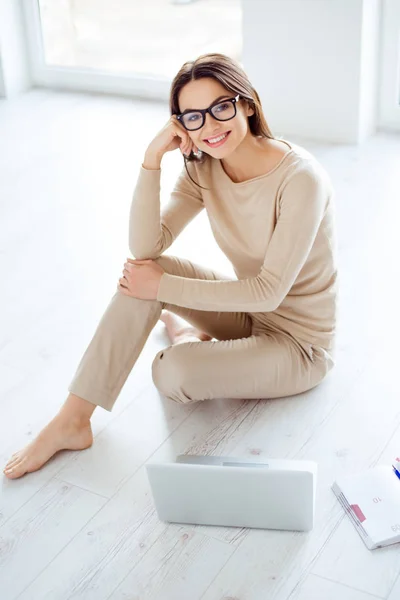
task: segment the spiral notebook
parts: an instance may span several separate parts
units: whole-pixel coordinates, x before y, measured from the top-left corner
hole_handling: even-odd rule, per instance
[[[400,458],[396,458],[392,466],[378,466],[357,475],[341,478],[332,485],[332,489],[345,510],[366,546],[371,550],[400,542]]]

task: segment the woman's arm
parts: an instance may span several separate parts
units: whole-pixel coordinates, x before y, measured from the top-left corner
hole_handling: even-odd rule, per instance
[[[185,169],[182,170],[166,207],[161,211],[160,204],[160,185],[161,169],[145,169],[142,165],[134,193],[130,211],[129,234],[129,248],[136,259],[158,258],[172,243],[184,228],[204,207],[201,195],[201,191],[188,177]]]
[[[184,278],[164,273],[161,279],[157,300],[193,309],[214,311],[265,312],[274,311],[281,303],[290,290],[306,261],[314,242],[326,210],[331,191],[330,184],[324,180],[310,168],[297,173],[288,181],[282,193],[279,218],[267,250],[264,262],[258,275],[252,278],[229,281],[213,281]]]

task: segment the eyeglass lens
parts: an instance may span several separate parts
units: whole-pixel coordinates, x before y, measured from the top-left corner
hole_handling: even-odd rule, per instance
[[[211,108],[211,112],[214,118],[221,121],[232,119],[235,114],[235,108],[234,104],[231,100],[227,100],[215,105]],[[203,125],[204,121],[204,117],[202,113],[197,111],[193,111],[184,114],[182,118],[184,126],[188,129],[195,129],[199,128]]]

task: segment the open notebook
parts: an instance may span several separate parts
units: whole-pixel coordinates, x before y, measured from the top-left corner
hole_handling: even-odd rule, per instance
[[[365,544],[370,550],[400,542],[400,461],[398,457],[392,466],[378,466],[357,475],[341,478],[333,484],[332,489],[348,515]]]

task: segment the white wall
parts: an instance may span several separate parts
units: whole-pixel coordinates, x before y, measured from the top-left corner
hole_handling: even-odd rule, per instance
[[[1,45],[0,48],[0,98],[3,97],[5,97],[5,88],[3,76],[2,58],[1,53]]]
[[[243,0],[243,63],[261,97],[267,119],[273,131],[279,135],[294,135],[333,142],[358,143],[375,131],[377,116],[378,79],[377,75],[380,41],[381,0]],[[22,0],[0,0],[0,97],[18,94],[31,86],[27,57],[21,6]]]
[[[0,0],[0,48],[1,52],[0,69],[0,95],[8,97],[15,95],[29,88],[31,84],[27,60],[27,53],[23,25],[23,18],[20,0]]]
[[[266,117],[273,131],[280,135],[293,135],[335,142],[356,143],[362,141],[374,129],[376,121],[376,77],[378,41],[377,35],[380,10],[380,0],[243,0],[244,36],[244,48],[243,63],[261,97]]]
[[[361,71],[360,92],[359,115],[359,132],[360,140],[362,140],[375,132],[378,120],[379,80],[380,57],[381,25],[382,5],[381,0],[368,0],[363,3],[363,17],[361,47]]]

